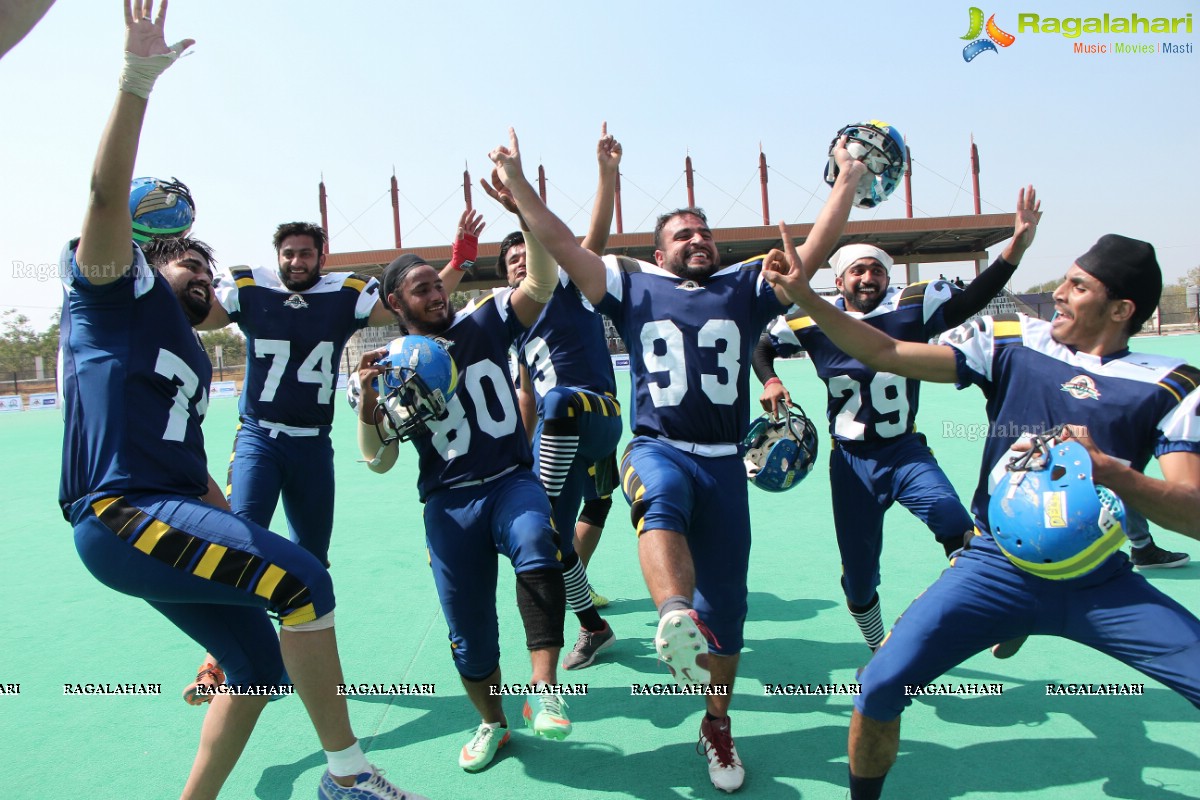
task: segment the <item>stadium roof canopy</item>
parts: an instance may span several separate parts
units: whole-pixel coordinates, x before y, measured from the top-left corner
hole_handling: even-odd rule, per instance
[[[987,258],[987,249],[1011,237],[1015,218],[1013,213],[894,219],[849,222],[838,245],[866,242],[884,249],[900,264],[952,262],[981,262]],[[451,259],[451,245],[442,246],[329,253],[325,270],[380,276],[384,267],[402,253],[416,253],[438,270]],[[722,263],[728,265],[760,255],[781,244],[775,226],[714,228],[714,238],[720,250]],[[496,270],[499,242],[481,242],[473,275],[459,285],[460,291],[495,287],[503,283]],[[611,234],[606,252],[630,256],[653,263],[654,242],[652,232]],[[812,228],[811,224],[789,225],[791,236],[798,243],[808,236]]]

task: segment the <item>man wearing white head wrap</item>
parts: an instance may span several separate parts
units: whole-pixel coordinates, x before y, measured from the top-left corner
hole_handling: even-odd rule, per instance
[[[920,382],[871,370],[836,347],[804,313],[796,313],[773,323],[754,353],[754,370],[764,385],[762,407],[773,413],[781,400],[791,399],[772,366],[775,357],[806,350],[829,391],[828,415],[834,447],[829,460],[835,529],[843,566],[842,583],[848,607],[869,647],[876,650],[885,635],[878,593],[884,512],[897,501],[927,524],[948,556],[961,547],[964,535],[972,529],[972,521],[915,425]],[[943,280],[890,288],[889,272],[894,259],[880,248],[867,244],[849,244],[837,250],[829,260],[839,293],[836,305],[898,339],[921,342],[957,325],[982,309],[1007,282],[1033,238],[1039,216],[1034,191],[1020,192],[1015,236],[1001,256],[963,292]]]

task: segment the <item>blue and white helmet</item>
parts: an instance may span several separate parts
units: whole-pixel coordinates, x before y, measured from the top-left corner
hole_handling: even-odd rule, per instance
[[[743,443],[746,450],[744,458],[748,480],[765,491],[780,492],[788,490],[798,484],[811,472],[816,460],[818,444],[816,429],[799,406],[785,404],[782,420],[765,414],[753,422]]]
[[[1033,447],[1027,454],[1013,459],[993,492],[989,505],[988,519],[992,537],[1005,555],[1019,568],[1039,577],[1054,580],[1076,578],[1091,572],[1120,547],[1125,539],[1124,527],[1126,515],[1122,500],[1110,491],[1093,483],[1091,459],[1086,449],[1076,441],[1057,442],[1047,436],[1034,438]]]
[[[445,419],[448,414],[447,405],[452,398],[457,387],[458,373],[455,363],[442,342],[425,336],[409,335],[392,340],[388,347],[388,354],[376,363],[385,370],[376,380],[380,403],[388,423],[402,442],[425,432],[427,422]]]
[[[887,199],[899,185],[907,165],[907,148],[899,131],[884,121],[872,120],[865,123],[848,125],[839,130],[830,145],[824,177],[826,184],[833,186],[839,172],[834,155],[834,148],[842,136],[847,136],[847,152],[867,166],[867,172],[860,181],[855,193],[854,206],[861,208],[873,208]]]
[[[145,242],[153,238],[184,236],[192,227],[195,217],[195,204],[187,186],[174,177],[170,182],[152,178],[135,178],[131,184],[129,204],[133,237],[137,242]]]

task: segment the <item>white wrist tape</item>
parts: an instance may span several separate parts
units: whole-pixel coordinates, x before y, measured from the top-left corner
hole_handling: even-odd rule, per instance
[[[178,42],[170,47],[171,53],[149,56],[139,56],[125,51],[125,65],[119,83],[120,90],[148,99],[157,78],[181,56],[183,49],[183,42]]]
[[[558,282],[558,272],[556,263],[540,242],[530,232],[525,235],[526,245],[526,264],[527,272],[521,283],[520,287],[524,293],[536,302],[544,304],[550,301]]]

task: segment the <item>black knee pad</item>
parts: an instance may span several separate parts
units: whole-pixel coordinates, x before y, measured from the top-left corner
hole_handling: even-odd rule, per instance
[[[601,497],[586,501],[579,516],[579,521],[603,529],[613,501],[611,497]]]
[[[516,574],[516,593],[518,609],[526,632],[528,649],[533,650],[562,647],[564,643],[563,636],[566,602],[566,595],[562,569],[539,569]]]

